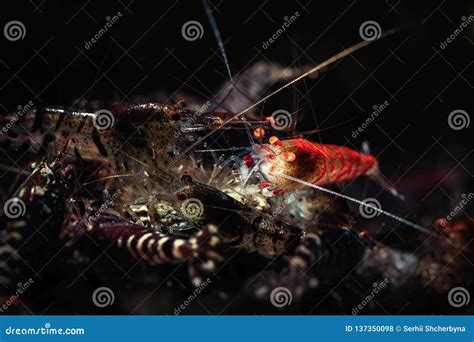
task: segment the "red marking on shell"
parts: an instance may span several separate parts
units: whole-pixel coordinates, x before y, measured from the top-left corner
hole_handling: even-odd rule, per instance
[[[176,196],[177,200],[183,202],[181,201],[185,201],[189,196],[186,193],[182,192],[180,192],[176,194]]]
[[[181,175],[181,177],[180,177],[182,181],[192,181],[192,178],[191,174],[187,172],[183,172]]]
[[[253,158],[249,155],[247,155],[243,157],[243,160],[247,167],[251,167],[252,166],[254,162]]]
[[[295,153],[291,152],[283,152],[282,156],[285,160],[290,161],[290,162],[295,160],[296,158],[296,157]]]
[[[284,192],[284,189],[275,189],[274,191],[273,189],[273,194],[276,195],[280,194]]]

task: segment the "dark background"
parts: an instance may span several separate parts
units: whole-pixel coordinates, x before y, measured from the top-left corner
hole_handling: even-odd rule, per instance
[[[473,181],[472,127],[457,131],[450,129],[447,120],[449,113],[457,108],[472,113],[474,22],[443,51],[440,46],[460,25],[462,16],[470,17],[474,11],[467,1],[301,1],[267,1],[261,2],[211,1],[211,6],[224,41],[232,70],[235,74],[254,62],[265,60],[296,66],[316,64],[360,40],[359,25],[368,20],[376,20],[384,30],[410,25],[408,29],[373,44],[325,70],[317,79],[308,79],[297,84],[295,88],[276,96],[264,107],[269,110],[293,105],[295,95],[304,115],[299,129],[338,127],[325,130],[311,139],[358,148],[364,140],[369,141],[373,153],[378,156],[383,173],[396,184],[409,199],[410,212],[429,221],[434,217],[446,215],[461,199],[461,194],[471,192]],[[10,111],[32,100],[35,104],[70,106],[79,99],[93,101],[132,100],[162,91],[170,95],[180,92],[200,96],[205,100],[212,97],[226,79],[225,69],[201,1],[43,1],[36,0],[1,3],[1,27],[11,20],[20,20],[26,26],[26,37],[13,43],[0,36],[0,108],[2,112]],[[351,134],[369,115],[373,106],[387,101],[391,104],[358,138],[352,139]],[[198,20],[204,26],[204,34],[201,40],[187,42],[181,35],[181,25],[190,20]],[[283,23],[283,17],[291,15],[298,10],[301,17],[265,51],[261,46]],[[105,24],[107,16],[114,16],[120,10],[124,16],[87,51],[84,46]],[[360,186],[373,197],[379,196],[379,189],[366,190],[365,183]]]

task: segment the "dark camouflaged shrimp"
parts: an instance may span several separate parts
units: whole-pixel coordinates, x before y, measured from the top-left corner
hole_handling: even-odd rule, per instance
[[[192,180],[190,174],[186,174],[181,177],[182,185],[175,194],[177,199],[181,203],[185,216],[196,225],[201,227],[207,224],[215,224],[224,245],[240,248],[244,248],[250,252],[254,251],[268,258],[276,256],[293,249],[300,241],[302,230],[299,228],[267,214],[256,211],[221,191],[215,188]],[[197,211],[190,211],[191,206],[196,206]]]
[[[4,290],[8,291],[12,286],[16,286],[16,282],[23,281],[31,276],[36,276],[50,260],[59,244],[59,237],[66,214],[66,203],[74,188],[74,165],[63,166],[60,157],[51,163],[44,161],[32,165],[33,170],[31,174],[4,205],[4,212],[0,220],[1,229],[0,234],[0,282],[5,286]]]
[[[149,103],[129,104],[119,103],[111,106],[107,109],[103,109],[92,112],[68,110],[42,107],[34,108],[20,115],[18,113],[2,116],[2,122],[6,125],[12,122],[10,130],[0,136],[0,142],[3,147],[18,150],[29,150],[42,153],[51,152],[50,145],[55,145],[59,150],[67,145],[67,152],[74,153],[80,157],[86,159],[100,161],[120,167],[125,166],[131,161],[131,157],[146,163],[154,163],[163,149],[170,141],[176,131],[180,129],[180,118],[188,112],[181,104],[175,105],[168,105],[156,103]]]

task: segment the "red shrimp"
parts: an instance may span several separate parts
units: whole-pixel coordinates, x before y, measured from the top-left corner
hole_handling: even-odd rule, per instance
[[[358,204],[363,207],[368,208],[422,232],[433,233],[430,230],[368,203],[326,188],[323,185],[345,181],[364,175],[370,176],[374,180],[397,197],[404,198],[395,189],[395,188],[382,178],[378,170],[378,164],[376,158],[370,154],[358,152],[347,147],[315,143],[304,139],[292,139],[280,141],[277,137],[270,137],[271,144],[256,144],[252,146],[252,153],[243,158],[244,164],[252,168],[247,176],[247,180],[254,172],[258,172],[275,186],[285,188],[272,190],[271,195],[277,195],[285,189],[292,190],[307,187],[322,191]],[[270,184],[261,183],[262,190],[268,190]],[[254,159],[257,159],[254,166]]]
[[[303,187],[304,185],[282,176],[282,174],[290,176],[315,185],[323,185],[340,182],[353,179],[356,177],[365,175],[374,176],[378,175],[378,168],[376,158],[369,154],[361,153],[346,147],[341,146],[315,143],[304,139],[274,140],[272,144],[260,144],[254,146],[255,156],[259,161],[259,171],[271,182],[275,185],[289,189],[294,189]]]

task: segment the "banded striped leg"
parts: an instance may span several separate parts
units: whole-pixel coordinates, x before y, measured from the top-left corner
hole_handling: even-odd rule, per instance
[[[190,259],[189,272],[190,277],[193,283],[196,287],[201,285],[202,281],[202,276],[210,274],[216,270],[216,262],[222,261],[223,259],[218,253],[213,250],[220,242],[217,232],[217,227],[213,225],[207,225],[199,232],[190,238],[189,242],[194,249],[194,257]]]
[[[200,285],[202,274],[212,272],[215,268],[215,262],[220,261],[221,257],[214,249],[220,240],[217,236],[217,231],[216,227],[210,225],[205,227],[199,232],[188,239],[184,239],[166,235],[153,231],[148,230],[142,226],[121,220],[115,217],[105,216],[100,216],[91,223],[87,223],[87,230],[91,236],[103,238],[108,241],[114,242],[118,248],[124,250],[134,258],[143,261],[152,266],[163,264],[176,264],[182,262],[187,261],[189,265],[189,274],[192,281],[195,285]]]
[[[271,299],[270,295],[273,290],[278,287],[285,287],[291,294],[293,299],[298,300],[308,291],[312,289],[320,288],[322,283],[327,284],[333,283],[341,277],[352,271],[354,267],[361,259],[366,247],[359,237],[350,230],[343,228],[334,228],[320,235],[312,234],[307,234],[303,240],[296,248],[294,252],[286,258],[286,264],[282,271],[271,269],[264,272],[261,276],[264,280],[253,285],[257,298],[265,299]]]

